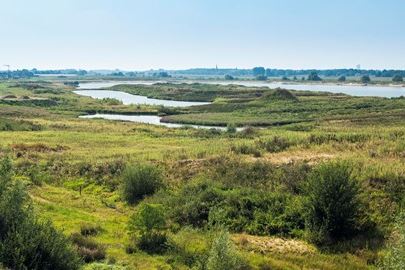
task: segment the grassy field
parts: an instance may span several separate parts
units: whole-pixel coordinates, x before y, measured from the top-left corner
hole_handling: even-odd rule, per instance
[[[209,255],[217,231],[210,226],[204,211],[212,212],[216,209],[226,209],[226,224],[237,253],[245,262],[245,269],[376,269],[379,261],[386,252],[387,240],[393,232],[395,218],[400,211],[405,184],[405,99],[376,98],[234,86],[194,85],[117,86],[113,89],[130,93],[177,100],[212,101],[214,104],[180,109],[129,105],[123,105],[111,100],[96,100],[71,93],[73,88],[56,81],[21,81],[0,83],[0,96],[30,97],[22,102],[11,103],[0,99],[0,155],[12,157],[15,178],[28,183],[29,192],[36,213],[43,219],[48,219],[67,236],[80,232],[84,226],[97,227],[97,233],[89,237],[106,248],[106,255],[100,261],[84,265],[89,269],[166,269],[191,269]],[[300,212],[306,196],[302,189],[310,172],[321,163],[335,160],[343,160],[350,163],[353,178],[361,185],[360,199],[367,217],[363,223],[372,224],[374,233],[360,234],[327,247],[318,245],[310,240]],[[128,252],[134,241],[128,226],[129,217],[144,203],[163,205],[167,222],[165,230],[170,247],[162,254],[150,254],[138,249]],[[153,194],[132,205],[122,199],[122,173],[128,165],[151,164],[162,172],[163,186]],[[78,115],[97,112],[141,114],[164,114],[164,121],[196,124],[253,126],[241,132],[204,130],[185,128],[172,129],[136,123],[78,119]],[[54,103],[30,103],[34,98],[51,99]],[[258,216],[240,219],[254,212],[267,217],[265,222]],[[108,264],[112,268],[96,268],[93,264]]]

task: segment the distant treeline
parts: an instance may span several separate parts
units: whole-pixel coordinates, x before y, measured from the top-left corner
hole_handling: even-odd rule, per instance
[[[257,77],[261,78],[272,77],[306,77],[312,74],[316,74],[322,77],[360,77],[364,76],[383,77],[393,77],[397,76],[401,77],[405,77],[405,70],[380,70],[348,69],[326,69],[322,70],[318,69],[304,69],[300,70],[288,69],[275,69],[260,67],[255,67],[252,69],[230,69],[226,68],[222,69],[214,68],[197,68],[182,70],[165,70],[133,71],[105,71],[101,72],[76,69],[46,70],[40,70],[36,69],[28,70],[27,69],[11,71],[0,71],[0,79],[9,78],[29,78],[38,75],[53,75],[57,74],[61,75],[69,75],[86,76],[84,75],[99,76],[128,77],[160,77],[165,78],[173,76],[215,76],[219,77],[228,76],[228,78],[241,77]]]
[[[53,70],[38,70],[35,68],[31,70],[32,73],[40,75],[55,74],[59,74],[64,75],[62,74],[77,75],[82,76],[87,74],[87,72],[88,71],[79,69],[80,70],[72,69]]]
[[[261,67],[256,67],[252,69],[227,69],[205,68],[201,68],[184,70],[180,70],[170,71],[169,73],[173,75],[204,76],[222,76],[229,75],[238,77],[255,76],[253,77],[262,76],[272,77],[297,76],[307,76],[315,72],[320,76],[329,77],[348,76],[346,77],[358,76],[362,76],[366,75],[378,77],[393,77],[397,75],[405,77],[405,70],[374,70],[352,69],[327,69],[323,70],[313,69],[305,69],[300,70],[288,69],[273,69]]]
[[[22,69],[24,70],[5,71],[0,71],[0,79],[15,78],[29,78],[34,77],[35,74],[32,72],[26,69]]]

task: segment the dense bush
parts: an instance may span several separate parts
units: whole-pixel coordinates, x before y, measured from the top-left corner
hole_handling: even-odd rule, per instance
[[[4,159],[0,165],[0,263],[9,268],[14,269],[59,269],[63,270],[78,269],[80,266],[80,261],[74,249],[66,238],[59,232],[55,230],[50,222],[42,222],[37,219],[28,203],[28,197],[21,183],[12,181],[11,177],[12,169],[9,159]]]
[[[182,187],[176,196],[171,197],[169,202],[170,208],[170,214],[173,220],[182,225],[190,225],[194,227],[203,227],[208,224],[208,219],[211,208],[219,204],[224,199],[219,185],[213,182],[205,180],[201,180],[199,181],[194,181]]]
[[[296,235],[297,232],[304,229],[304,219],[302,213],[302,204],[299,199],[285,193],[276,192],[272,193],[245,187],[246,188],[234,188],[230,189],[212,181],[204,180],[200,180],[186,185],[179,192],[169,203],[170,207],[169,212],[173,220],[182,225],[190,225],[194,227],[217,226],[223,226],[234,232],[248,232],[252,234],[263,235],[275,234],[282,235]]]
[[[123,180],[122,189],[123,197],[128,203],[132,204],[137,202],[143,198],[148,195],[152,195],[158,188],[162,186],[162,175],[160,171],[157,167],[150,165],[146,165],[140,164],[136,166],[131,166],[127,167],[123,173]]]
[[[361,205],[359,199],[359,187],[357,183],[351,176],[351,171],[348,165],[342,162],[332,162],[319,165],[310,175],[306,192],[308,197],[307,212],[307,224],[311,234],[312,240],[320,244],[328,243],[345,238],[349,238],[357,231]]]
[[[132,215],[129,224],[129,228],[131,233],[134,237],[136,242],[137,247],[142,250],[149,253],[163,253],[167,248],[167,238],[164,230],[166,226],[166,222],[162,205],[154,204],[145,204],[140,205],[136,213]]]
[[[286,193],[273,193],[250,189],[236,189],[224,191],[224,200],[219,203],[214,207],[210,209],[209,218],[209,223],[215,225],[221,225],[233,232],[246,232],[257,235],[275,235],[290,236],[295,235],[304,229],[304,218],[302,214],[303,207],[301,201],[298,197],[294,198]]]

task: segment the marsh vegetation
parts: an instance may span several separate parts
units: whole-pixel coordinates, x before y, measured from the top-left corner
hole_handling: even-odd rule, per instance
[[[403,262],[403,198],[405,190],[405,137],[404,118],[405,98],[356,97],[340,94],[230,85],[188,84],[127,85],[113,86],[110,90],[163,99],[213,103],[198,106],[175,108],[140,105],[126,105],[111,99],[94,99],[74,94],[75,87],[57,80],[31,81],[0,82],[0,95],[27,96],[26,102],[7,103],[0,102],[0,133],[1,177],[0,230],[7,232],[0,237],[0,260],[5,267],[17,269],[305,269],[399,269]],[[99,119],[82,119],[77,116],[94,113],[160,115],[165,122],[223,126],[224,130],[211,129],[177,128]],[[37,98],[51,100],[52,104],[27,102]],[[10,245],[19,252],[19,257],[9,256]],[[241,131],[235,130],[238,126],[250,126]],[[35,257],[28,251],[36,250]]]

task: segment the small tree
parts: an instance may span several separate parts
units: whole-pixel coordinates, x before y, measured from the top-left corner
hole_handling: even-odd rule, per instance
[[[253,75],[253,76],[257,77],[258,76],[265,76],[266,72],[265,68],[263,67],[254,67],[252,71]]]
[[[138,236],[137,245],[140,249],[150,253],[161,253],[166,250],[166,246],[167,238],[164,232],[161,232],[166,228],[166,223],[163,206],[158,204],[146,204],[141,204],[139,208],[135,214],[131,218],[129,222],[129,229],[131,233]]]
[[[315,71],[313,72],[311,72],[308,76],[307,80],[310,81],[320,81],[322,80]]]
[[[312,237],[314,241],[320,244],[352,236],[357,229],[358,221],[360,210],[360,203],[358,198],[359,192],[359,188],[357,184],[351,177],[351,171],[346,163],[338,162],[320,164],[310,175],[306,191],[308,196],[307,215],[307,225]]]
[[[371,82],[371,80],[369,76],[367,75],[365,75],[361,77],[361,82],[363,83],[367,83]]]
[[[140,164],[141,165],[127,167],[123,173],[123,180],[122,189],[123,197],[128,203],[132,204],[137,202],[142,199],[146,196],[151,195],[162,185],[162,175],[159,169],[154,166],[150,165]]]

